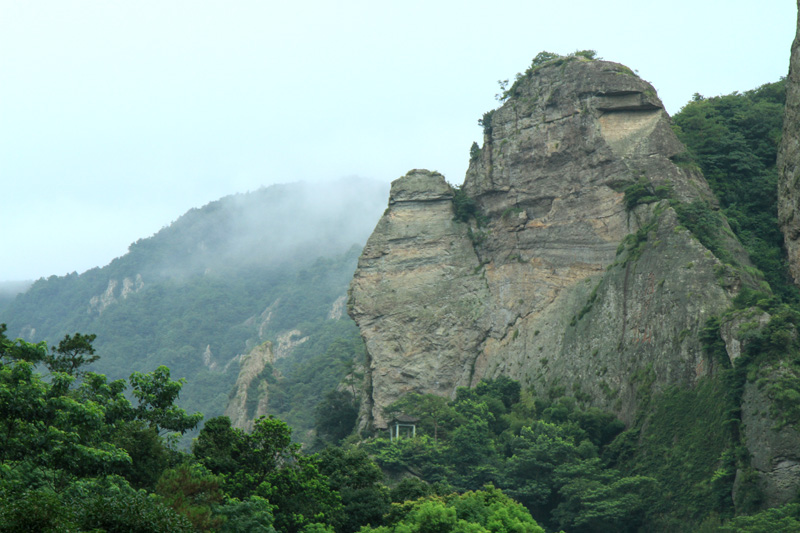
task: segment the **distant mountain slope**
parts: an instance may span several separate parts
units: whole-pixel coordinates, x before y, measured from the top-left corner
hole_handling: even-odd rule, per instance
[[[17,295],[25,291],[32,285],[32,281],[8,281],[4,282],[0,282],[0,313],[14,300]]]
[[[154,235],[131,244],[128,253],[102,268],[39,280],[0,311],[0,322],[8,323],[9,335],[33,340],[46,339],[50,344],[75,331],[97,334],[96,348],[101,358],[92,368],[113,378],[126,378],[134,371],[149,371],[161,364],[170,367],[173,378],[188,378],[179,403],[187,409],[201,411],[208,417],[223,414],[238,373],[240,356],[267,340],[280,345],[279,338],[295,330],[313,346],[315,333],[327,322],[343,322],[333,329],[356,330],[348,318],[330,311],[343,300],[361,248],[385,206],[388,185],[364,179],[344,179],[332,183],[276,185],[253,192],[226,197],[189,212]],[[292,355],[293,344],[282,355]],[[324,353],[328,344],[317,346]]]

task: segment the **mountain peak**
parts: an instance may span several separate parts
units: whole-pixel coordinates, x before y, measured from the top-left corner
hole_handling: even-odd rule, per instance
[[[504,94],[508,97],[501,107],[484,115],[484,144],[473,153],[463,188],[450,190],[441,176],[416,169],[394,183],[388,208],[367,243],[351,286],[350,314],[362,330],[371,364],[365,416],[376,428],[385,425],[383,409],[408,391],[453,396],[457,387],[474,385],[481,379],[506,375],[545,395],[562,388],[583,391],[596,406],[612,411],[630,423],[638,406],[637,387],[629,378],[631,374],[649,372],[655,389],[675,384],[689,385],[714,371],[698,339],[705,317],[727,308],[743,281],[734,275],[724,285],[717,281],[723,263],[683,228],[673,206],[701,201],[705,209],[713,209],[713,196],[702,175],[693,166],[678,164],[685,149],[670,129],[670,121],[653,87],[620,64],[573,56],[536,63]],[[738,242],[729,242],[733,254],[743,256]],[[683,329],[687,331],[678,346],[674,340]]]

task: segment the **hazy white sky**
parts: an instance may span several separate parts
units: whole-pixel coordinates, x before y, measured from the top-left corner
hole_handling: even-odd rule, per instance
[[[670,113],[676,113],[695,92],[710,96],[751,89],[786,75],[797,14],[795,0],[672,0],[668,2],[555,0],[455,1],[331,1],[158,0],[78,1],[0,0],[0,280],[36,278],[102,266],[125,252],[132,241],[149,236],[188,210],[226,195],[280,182],[326,180],[354,174],[389,182],[415,167],[439,170],[453,183],[462,183],[471,143],[482,140],[477,118],[496,105],[497,79],[513,78],[542,49],[563,54],[594,48],[602,58],[625,63],[654,85]]]

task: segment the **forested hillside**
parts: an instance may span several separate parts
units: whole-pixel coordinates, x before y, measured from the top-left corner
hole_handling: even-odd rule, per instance
[[[91,368],[114,379],[128,377],[132,371],[146,371],[166,364],[174,377],[188,379],[178,403],[187,409],[211,416],[223,414],[239,370],[239,358],[253,347],[292,331],[306,340],[297,347],[297,360],[287,356],[275,363],[277,371],[285,367],[286,379],[293,380],[293,367],[325,352],[338,338],[352,339],[355,332],[350,319],[340,311],[359,251],[384,205],[385,185],[367,180],[350,179],[322,185],[299,184],[280,185],[229,197],[192,210],[156,234],[133,243],[128,253],[102,268],[39,280],[0,311],[0,323],[7,323],[10,336],[31,340],[46,340],[51,346],[65,335],[80,332],[97,334],[95,346],[101,357]],[[280,413],[294,409],[293,421],[308,429],[313,417],[313,406],[277,408]],[[345,375],[345,368],[336,366],[313,376],[330,389]],[[339,355],[352,360],[353,352]],[[331,312],[338,300],[339,312]],[[325,391],[310,396],[309,402]]]
[[[785,81],[781,80],[746,92],[710,98],[697,94],[673,119],[675,130],[715,193],[731,227],[748,252],[753,263],[762,271],[772,290],[784,300],[797,301],[798,291],[789,278],[783,240],[777,219],[777,189],[778,175],[776,165],[777,149],[781,134],[785,96]],[[693,164],[688,160],[683,164]]]
[[[33,282],[23,281],[21,282],[0,282],[0,314],[14,300],[17,295],[25,291]]]

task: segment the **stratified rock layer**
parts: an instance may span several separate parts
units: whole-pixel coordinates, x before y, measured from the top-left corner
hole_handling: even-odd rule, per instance
[[[778,209],[779,222],[783,231],[790,265],[790,270],[796,284],[800,285],[800,1],[798,1],[798,27],[797,34],[792,45],[789,74],[786,83],[786,103],[782,139],[779,149],[777,166],[779,171]]]
[[[453,221],[452,199],[453,193],[441,174],[422,170],[414,170],[392,184],[388,207],[363,251],[352,283],[349,311],[360,327],[370,361],[367,377],[371,384],[371,394],[366,399],[365,405],[378,428],[385,425],[382,408],[409,391],[449,395],[457,386],[467,386],[471,381],[476,348],[487,326],[477,323],[485,314],[484,307],[490,296],[484,281],[473,272],[481,266],[468,235],[468,226]]]
[[[635,183],[647,183],[652,190],[668,191],[673,200],[685,202],[701,199],[713,205],[712,195],[700,173],[672,163],[684,151],[653,88],[620,64],[571,58],[532,70],[514,86],[510,99],[491,116],[482,147],[472,160],[463,187],[486,219],[468,224],[454,220],[452,190],[441,175],[416,169],[393,183],[388,208],[367,243],[351,286],[350,313],[360,327],[369,354],[368,387],[362,422],[385,427],[383,408],[409,391],[451,396],[457,387],[473,385],[480,379],[506,375],[544,392],[553,390],[593,397],[593,402],[631,421],[641,391],[677,383],[688,384],[714,371],[697,338],[706,319],[726,308],[741,282],[682,226],[667,201],[627,206],[623,189]]]

